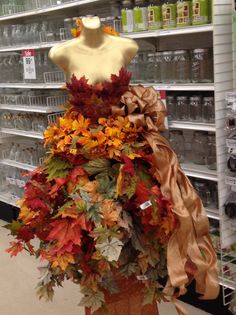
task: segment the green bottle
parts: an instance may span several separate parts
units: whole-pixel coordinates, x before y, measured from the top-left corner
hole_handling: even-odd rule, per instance
[[[176,0],[166,0],[162,6],[162,18],[163,28],[166,29],[171,28],[175,28],[176,26]]]
[[[159,0],[152,0],[149,2],[148,11],[148,30],[157,30],[162,28],[162,14],[161,1]]]
[[[191,1],[189,0],[178,0],[177,3],[177,27],[191,26]]]
[[[144,31],[148,29],[148,15],[147,4],[145,0],[135,0],[135,6],[133,10],[134,16],[134,31],[138,32],[139,31]]]
[[[122,30],[124,33],[129,32],[133,32],[134,30],[133,10],[133,4],[131,0],[124,0],[122,3],[121,17],[122,25]]]
[[[192,24],[195,25],[207,24],[209,21],[209,0],[192,0]]]

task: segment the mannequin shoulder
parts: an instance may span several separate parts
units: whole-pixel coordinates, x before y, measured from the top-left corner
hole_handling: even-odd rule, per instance
[[[50,49],[49,53],[49,57],[52,59],[56,59],[61,57],[65,57],[66,56],[66,52],[70,49],[74,47],[78,44],[78,39],[76,38],[69,40],[63,43],[61,43],[57,44]]]
[[[113,38],[114,43],[115,43],[122,45],[121,47],[125,50],[129,49],[138,51],[138,45],[136,41],[132,39],[129,38],[112,36]]]

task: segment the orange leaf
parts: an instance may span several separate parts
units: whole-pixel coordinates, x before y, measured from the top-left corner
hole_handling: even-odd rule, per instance
[[[21,242],[19,241],[17,242],[10,242],[11,247],[5,250],[6,252],[10,253],[10,255],[11,257],[16,256],[17,256],[17,254],[23,250],[23,246]]]
[[[119,212],[118,212],[114,203],[112,200],[104,200],[102,204],[101,214],[102,216],[102,220],[103,224],[110,226],[114,226],[117,222],[119,217]]]
[[[55,258],[51,266],[53,267],[51,268],[55,268],[59,267],[64,271],[65,271],[67,267],[70,264],[68,263],[74,264],[75,262],[73,255],[69,253],[66,253],[62,255],[63,256],[57,257]]]

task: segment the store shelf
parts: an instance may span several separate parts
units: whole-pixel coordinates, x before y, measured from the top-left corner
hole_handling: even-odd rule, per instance
[[[221,285],[227,288],[232,290],[236,290],[236,282],[234,281],[230,281],[232,280],[225,279],[221,277],[219,277],[219,281],[220,285]]]
[[[36,166],[29,165],[24,163],[19,163],[21,162],[14,161],[7,159],[2,159],[1,161],[0,159],[0,163],[4,165],[10,166],[21,169],[28,170],[28,171],[32,171],[37,168],[36,167]]]
[[[207,123],[190,122],[186,121],[169,121],[168,124],[169,128],[181,129],[190,130],[198,130],[202,131],[215,132],[216,130],[215,124]]]
[[[30,49],[43,49],[50,48],[57,44],[65,42],[66,41],[56,41],[54,42],[44,43],[40,43],[28,45],[10,46],[4,47],[0,47],[0,52],[5,53],[3,52],[20,51]]]
[[[11,135],[15,135],[27,137],[31,138],[42,139],[44,138],[42,133],[39,133],[31,131],[18,130],[16,129],[1,128],[1,131],[7,134]]]
[[[157,90],[176,91],[213,91],[215,90],[214,83],[197,83],[179,84],[174,84],[176,83],[170,84],[162,84],[146,83],[142,83],[146,86],[152,86]]]
[[[9,204],[15,207],[20,207],[15,203],[17,202],[13,200],[12,196],[8,193],[4,193],[0,192],[0,201],[5,203],[8,204]]]
[[[155,37],[175,36],[178,35],[190,34],[206,32],[213,32],[213,26],[212,24],[208,24],[206,25],[193,26],[170,29],[165,29],[153,31],[136,32],[128,33],[122,33],[121,36],[126,37],[137,39]]]
[[[218,181],[218,179],[217,172],[213,170],[209,170],[206,166],[202,165],[197,165],[193,163],[189,162],[185,162],[187,163],[182,163],[181,166],[184,172],[187,176],[213,181]]]
[[[208,218],[216,220],[220,221],[218,220],[220,220],[219,209],[205,207],[207,208],[205,208]]]
[[[28,89],[65,89],[65,83],[63,82],[61,83],[0,83],[0,88],[17,88]]]
[[[27,112],[42,113],[53,113],[57,112],[64,111],[64,106],[56,106],[52,107],[44,106],[25,106],[17,105],[15,106],[11,105],[0,105],[0,109],[6,110],[17,111]]]
[[[77,0],[66,3],[63,3],[63,4],[45,8],[43,9],[38,9],[27,11],[22,12],[10,15],[2,16],[0,18],[0,22],[9,20],[18,19],[39,15],[42,16],[40,15],[46,14],[44,15],[54,14],[54,12],[59,11],[63,11],[67,9],[72,9],[78,6],[81,6],[91,4],[95,4],[98,2],[102,2],[106,3],[108,1],[96,0]]]

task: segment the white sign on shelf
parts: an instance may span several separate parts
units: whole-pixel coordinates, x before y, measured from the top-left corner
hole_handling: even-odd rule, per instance
[[[35,58],[35,50],[33,49],[22,50],[23,63],[24,73],[24,79],[36,79],[36,75]]]
[[[225,180],[225,184],[228,185],[232,186],[236,186],[236,177],[234,177],[226,176]]]

